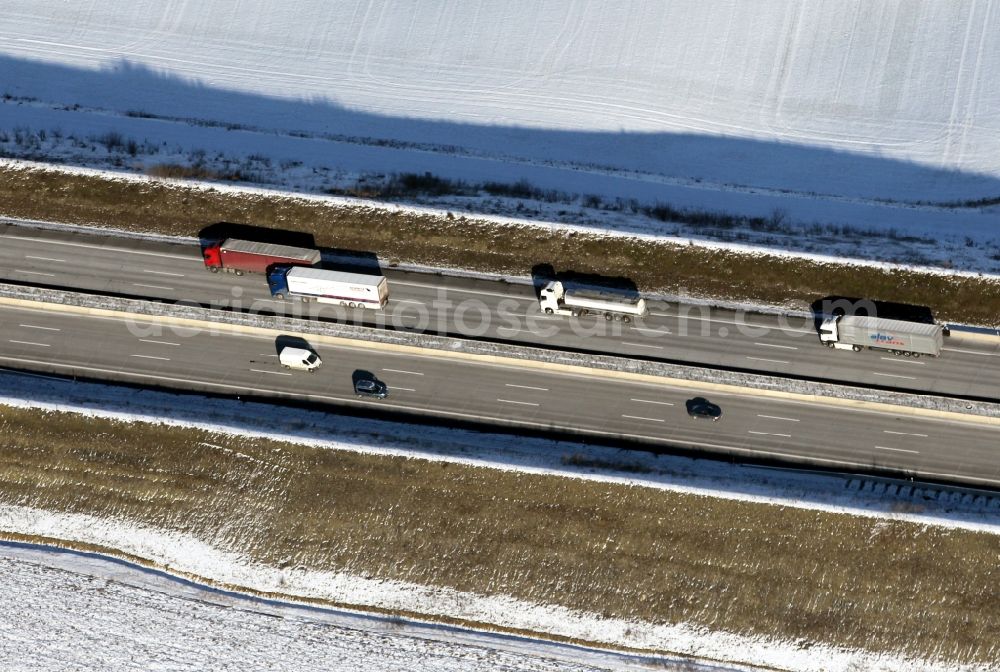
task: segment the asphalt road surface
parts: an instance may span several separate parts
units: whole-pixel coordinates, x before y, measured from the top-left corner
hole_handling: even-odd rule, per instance
[[[933,419],[842,405],[833,400],[818,403],[756,396],[755,390],[726,394],[663,383],[633,382],[596,373],[569,373],[449,358],[447,353],[405,354],[363,341],[352,347],[314,345],[324,364],[314,373],[284,370],[278,363],[275,337],[174,330],[150,320],[86,316],[49,310],[0,307],[0,366],[202,391],[292,398],[341,406],[366,406],[435,417],[563,431],[568,428],[593,436],[625,437],[644,444],[688,447],[741,457],[750,455],[850,469],[881,467],[908,472],[917,477],[947,479],[994,487],[1000,484],[1000,428],[969,420]],[[383,401],[357,399],[351,381],[361,371],[387,382],[391,396]],[[724,414],[719,422],[691,419],[685,411],[685,400],[704,395],[722,407]]]
[[[649,301],[650,316],[632,325],[589,318],[582,319],[541,315],[531,285],[383,269],[390,283],[390,301],[385,311],[367,311],[272,300],[262,275],[212,274],[205,269],[197,245],[164,242],[19,227],[0,223],[0,280],[174,301],[188,301],[223,308],[275,312],[459,336],[494,339],[564,349],[625,355],[870,386],[994,400],[1000,397],[1000,339],[948,337],[941,358],[909,359],[877,351],[854,352],[829,350],[819,343],[812,319],[743,313],[695,305]]]

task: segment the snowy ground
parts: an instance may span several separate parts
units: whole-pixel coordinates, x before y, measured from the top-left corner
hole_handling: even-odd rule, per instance
[[[6,580],[0,600],[0,664],[6,672],[63,672],[69,670],[229,671],[264,670],[296,672],[369,670],[373,672],[528,670],[538,672],[582,672],[601,669],[649,669],[642,658],[607,654],[513,637],[493,637],[445,627],[435,627],[344,612],[266,601],[208,589],[133,565],[92,555],[0,542],[0,569]]]
[[[381,182],[388,174],[411,172],[476,183],[527,181],[553,201],[523,204],[519,198],[485,196],[424,199],[442,207],[570,222],[605,229],[745,243],[799,251],[1000,273],[1000,116],[1000,2],[858,4],[808,10],[792,0],[753,3],[553,2],[415,2],[394,10],[351,0],[177,4],[140,0],[66,6],[53,0],[8,2],[0,35],[0,155],[132,171],[163,162],[199,163],[204,169],[285,190],[312,192]],[[660,202],[679,209],[722,211],[764,218],[758,225],[660,221],[632,211]]]

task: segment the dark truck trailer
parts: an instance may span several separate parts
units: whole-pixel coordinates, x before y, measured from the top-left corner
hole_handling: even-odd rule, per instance
[[[320,250],[309,249],[266,243],[229,239],[224,242],[204,247],[203,256],[206,268],[214,272],[221,270],[239,275],[246,273],[266,273],[268,269],[276,265],[295,266],[313,266],[320,262]]]

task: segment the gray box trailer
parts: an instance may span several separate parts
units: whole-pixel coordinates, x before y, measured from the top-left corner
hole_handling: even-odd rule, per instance
[[[859,351],[865,348],[872,349],[885,350],[897,355],[916,357],[923,355],[938,357],[943,344],[943,325],[913,322],[872,317],[842,315],[825,319],[820,328],[820,339],[827,347]]]

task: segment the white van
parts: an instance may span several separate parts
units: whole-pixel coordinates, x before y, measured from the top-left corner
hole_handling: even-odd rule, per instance
[[[307,349],[292,347],[283,347],[279,353],[279,361],[284,368],[304,370],[311,372],[315,371],[321,365],[322,361],[317,354]]]

